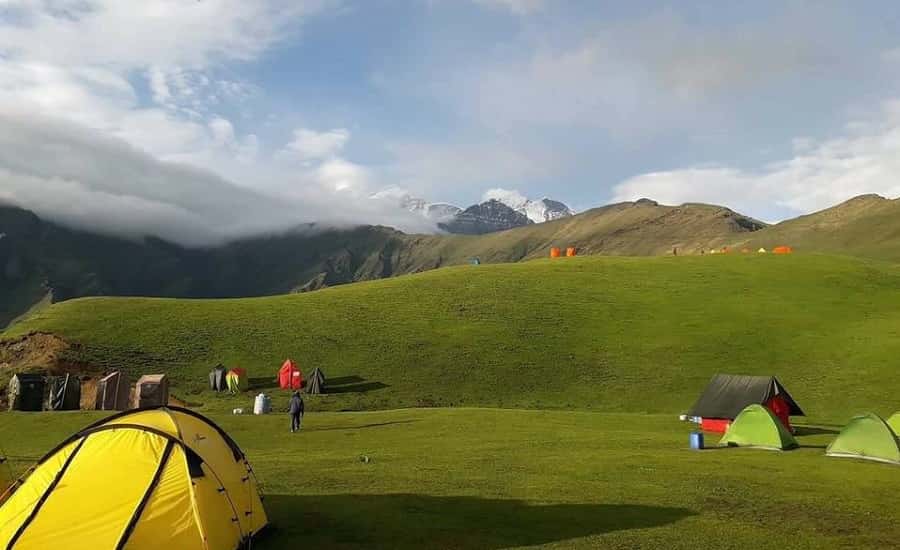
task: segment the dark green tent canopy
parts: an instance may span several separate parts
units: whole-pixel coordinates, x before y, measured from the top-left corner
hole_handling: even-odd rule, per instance
[[[228,390],[227,382],[226,380],[227,370],[223,365],[219,364],[209,373],[209,385],[210,389],[216,392],[223,392]]]
[[[114,411],[112,410],[124,411],[130,406],[129,397],[131,386],[128,376],[124,371],[116,371],[105,376],[99,381],[97,386],[96,409],[101,410]]]
[[[326,392],[325,384],[325,377],[323,372],[317,367],[313,371],[306,383],[306,393],[311,394],[321,394]]]
[[[79,378],[70,374],[63,376],[49,377],[49,385],[48,410],[54,411],[71,410],[79,410],[81,398],[81,382]]]
[[[37,374],[20,374],[13,375],[8,388],[9,406],[10,410],[27,411],[41,411],[43,407],[45,383],[44,376]]]
[[[805,416],[803,411],[777,379],[773,376],[756,376],[717,374],[712,379],[703,393],[687,415],[705,418],[721,418],[734,419],[748,406],[752,404],[764,404],[776,396],[780,396],[789,404],[791,416]]]

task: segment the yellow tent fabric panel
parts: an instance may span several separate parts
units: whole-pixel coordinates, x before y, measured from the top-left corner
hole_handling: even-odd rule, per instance
[[[178,427],[173,417],[165,409],[154,409],[148,410],[138,411],[114,418],[101,424],[103,425],[120,425],[125,424],[145,426],[158,430],[177,438],[181,438]]]
[[[232,449],[213,426],[206,422],[189,414],[178,411],[169,411],[180,429],[184,442],[199,455],[218,477],[230,496],[238,512],[241,530],[245,533],[255,533],[267,524],[267,519],[254,478],[249,472],[249,466],[244,458],[236,459]]]
[[[52,482],[78,444],[77,441],[66,446],[43,463],[38,466],[29,476],[27,482],[22,486],[5,501],[0,509],[0,548],[6,548],[20,526],[26,520],[34,505],[41,497]]]
[[[65,548],[69,550],[91,550],[99,548],[115,548],[139,503],[150,486],[159,465],[167,440],[159,435],[131,429],[120,429],[95,433],[88,436],[65,472],[61,481],[50,494],[34,519],[14,546],[15,550],[37,550],[51,548]],[[109,467],[113,455],[118,467]]]
[[[220,486],[213,473],[204,466],[204,477],[193,478],[195,504],[202,522],[201,529],[204,537],[210,549],[216,548],[229,549],[237,548],[243,536],[237,516],[240,512],[235,510],[230,501],[228,493],[219,491]]]
[[[160,533],[165,533],[167,547],[172,550],[203,550],[204,546],[197,524],[191,497],[191,480],[189,476],[184,450],[179,446],[174,446],[155,488],[151,494],[125,546],[125,550],[154,550],[159,547]]]

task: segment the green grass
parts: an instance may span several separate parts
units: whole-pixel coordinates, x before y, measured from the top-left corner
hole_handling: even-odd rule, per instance
[[[900,538],[896,496],[900,490],[900,470],[892,466],[824,458],[824,447],[850,415],[869,410],[887,415],[900,409],[897,359],[900,355],[900,269],[894,265],[850,258],[810,255],[582,259],[468,266],[290,296],[242,300],[86,299],[61,303],[36,313],[4,334],[10,337],[37,330],[53,332],[82,345],[75,357],[100,367],[172,374],[175,393],[212,415],[244,447],[265,489],[273,531],[254,548],[436,548],[493,549],[524,547],[563,548],[889,548]],[[677,422],[715,372],[777,375],[818,426],[801,431],[799,450],[782,453],[731,449],[694,452],[687,450],[687,427]],[[319,365],[334,383],[332,395],[310,396],[304,433],[291,435],[286,416],[249,417],[224,414],[233,407],[250,408],[253,393],[270,387],[281,361],[290,355],[307,371]],[[0,414],[0,441],[18,471],[100,413],[11,414]],[[248,368],[256,388],[241,397],[217,396],[203,390],[209,368],[219,362]],[[273,390],[280,408],[285,394]]]
[[[289,434],[287,416],[247,417],[213,415],[246,451],[266,491],[266,504],[274,530],[254,547],[260,550],[283,548],[497,549],[523,547],[560,548],[724,548],[833,549],[892,547],[900,536],[896,499],[900,486],[900,470],[891,466],[824,457],[822,448],[832,436],[829,428],[798,437],[803,449],[785,452],[727,449],[698,452],[687,450],[687,427],[668,416],[579,412],[469,409],[415,409],[383,412],[309,414],[302,434]],[[68,435],[98,416],[92,413],[0,414],[0,439],[18,470]],[[361,454],[372,458],[368,465],[359,460]]]
[[[95,298],[63,302],[37,313],[5,334],[12,336],[35,330],[52,332],[84,345],[78,357],[104,368],[126,368],[135,373],[168,372],[174,378],[176,394],[209,410],[223,411],[247,404],[247,398],[220,397],[203,391],[208,369],[219,362],[247,368],[257,388],[271,388],[277,369],[286,357],[294,357],[305,371],[321,367],[340,393],[309,400],[313,410],[361,410],[424,406],[465,406],[665,413],[685,412],[714,373],[776,374],[813,418],[841,422],[861,410],[889,414],[900,408],[900,383],[895,373],[900,347],[900,270],[894,265],[848,258],[811,255],[753,256],[693,258],[585,258],[449,268],[411,276],[345,286],[302,295],[233,300],[194,300]]]

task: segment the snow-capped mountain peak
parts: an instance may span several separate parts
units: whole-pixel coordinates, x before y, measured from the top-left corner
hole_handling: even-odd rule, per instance
[[[496,200],[525,215],[535,224],[571,216],[575,214],[573,210],[563,203],[545,197],[539,200],[531,200],[515,190],[497,188],[489,190],[483,196],[484,201]]]
[[[403,189],[398,187],[389,187],[371,195],[372,199],[388,201],[396,203],[398,207],[420,215],[435,222],[440,222],[451,218],[462,211],[462,208],[448,203],[430,203],[423,199],[414,196]]]

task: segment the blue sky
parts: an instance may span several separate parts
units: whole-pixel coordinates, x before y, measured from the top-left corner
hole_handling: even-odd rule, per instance
[[[0,0],[0,140],[8,139],[7,153],[0,152],[0,198],[67,223],[138,235],[152,233],[195,245],[314,220],[338,224],[385,223],[413,231],[431,230],[426,222],[369,196],[388,187],[428,199],[466,205],[480,201],[489,189],[503,188],[535,198],[550,196],[580,209],[647,196],[665,203],[712,201],[772,222],[816,210],[865,192],[900,196],[900,32],[900,8],[891,2],[670,2],[615,3],[554,0],[147,0],[138,4],[111,0]],[[207,200],[213,187],[219,200]]]

